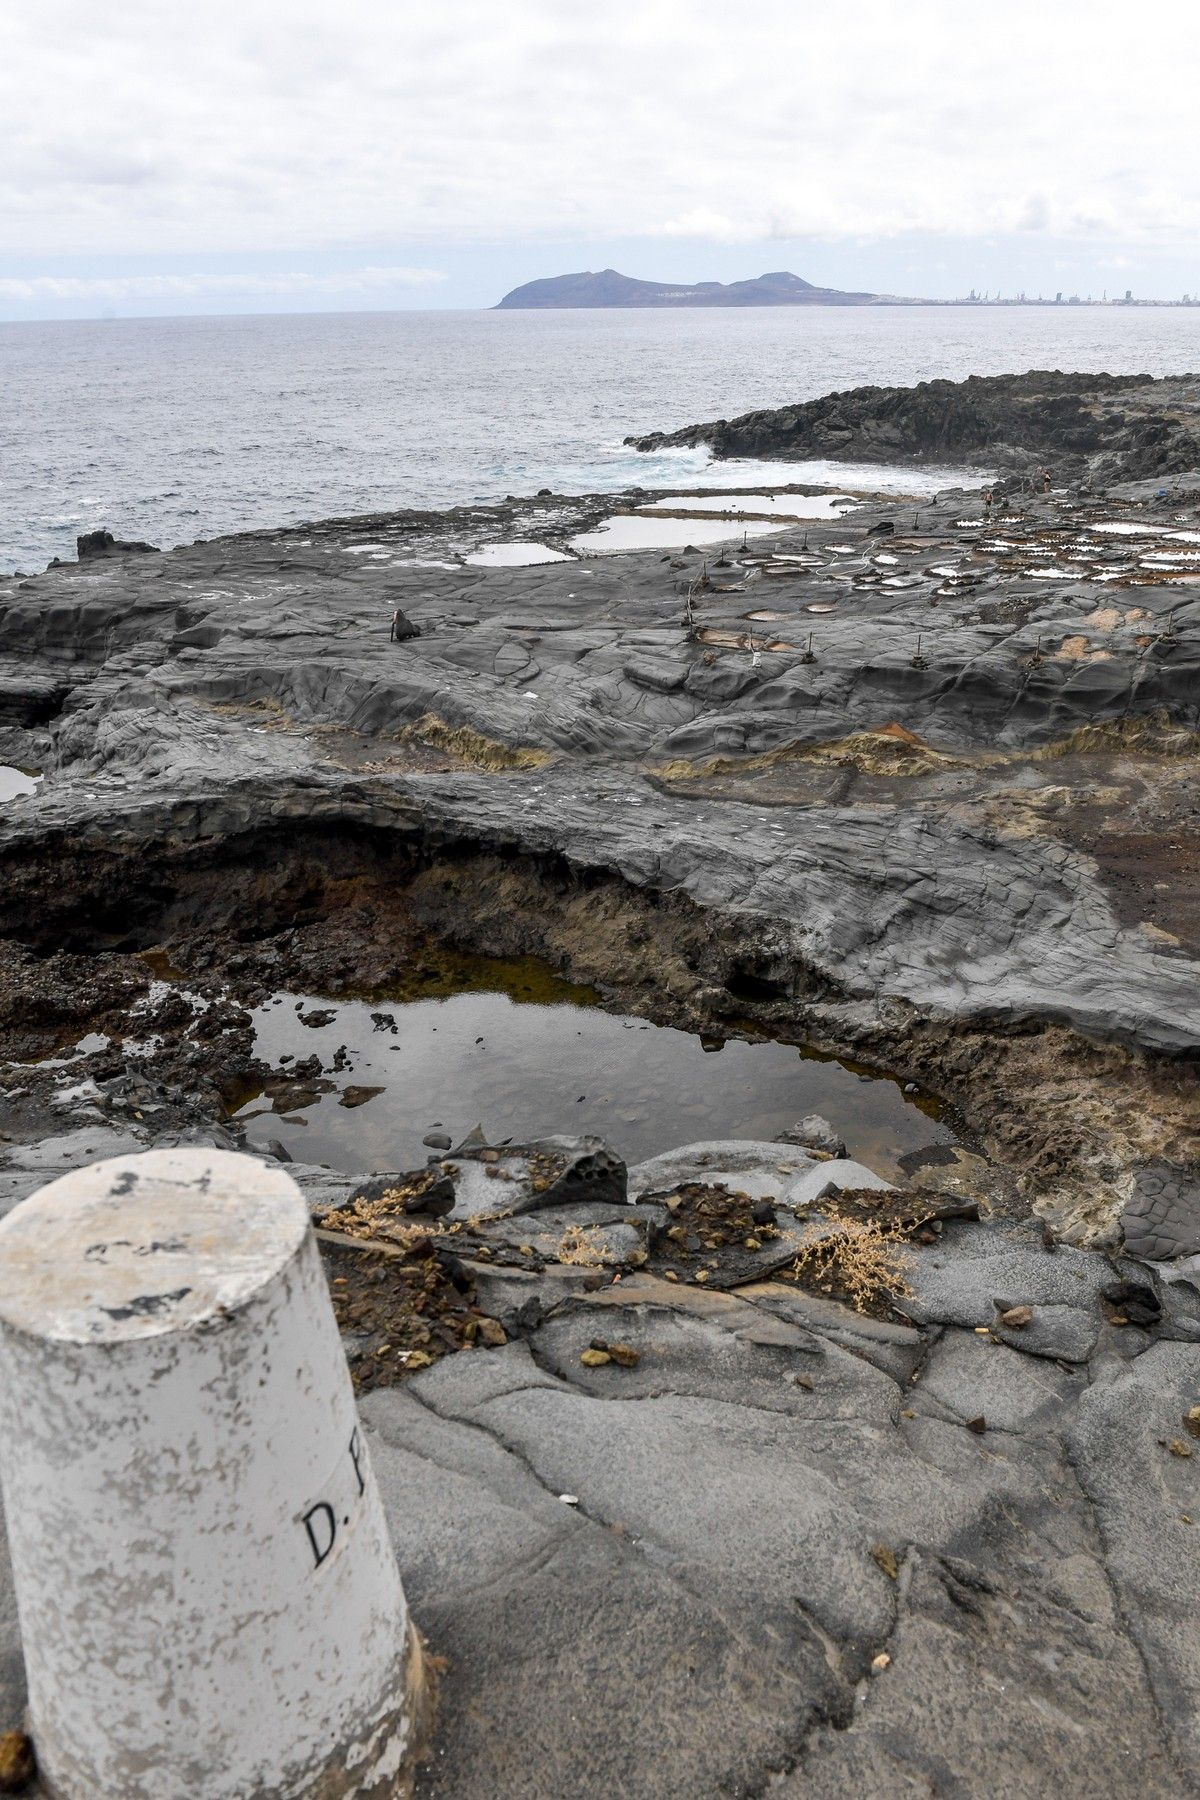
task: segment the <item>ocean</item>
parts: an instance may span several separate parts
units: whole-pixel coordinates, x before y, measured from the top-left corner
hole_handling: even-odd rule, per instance
[[[52,555],[73,556],[76,533],[101,526],[164,546],[239,530],[399,507],[440,507],[537,491],[590,492],[623,487],[853,479],[845,465],[711,465],[702,450],[643,456],[622,447],[626,435],[813,397],[838,388],[1049,367],[1163,374],[1200,369],[1200,311],[1121,309],[778,309],[731,311],[406,312],[0,324],[0,571],[41,569]]]

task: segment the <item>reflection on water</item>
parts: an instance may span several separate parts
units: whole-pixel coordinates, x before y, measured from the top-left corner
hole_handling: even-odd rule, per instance
[[[646,514],[637,516],[618,515],[604,521],[594,530],[574,537],[570,547],[579,553],[602,554],[643,549],[667,549],[740,540],[745,535],[756,536],[779,529],[774,523],[725,519],[682,519],[666,516],[658,518]]]
[[[328,1073],[343,1046],[336,1091],[314,1097],[295,1114],[277,1114],[264,1097],[251,1100],[241,1110],[254,1144],[280,1139],[295,1159],[358,1171],[421,1166],[430,1153],[420,1140],[436,1127],[457,1141],[479,1122],[493,1141],[588,1131],[600,1133],[631,1163],[694,1139],[729,1137],[769,1139],[813,1110],[824,1114],[847,1141],[851,1153],[887,1174],[903,1152],[953,1139],[931,1103],[905,1096],[892,1080],[772,1041],[712,1040],[600,1010],[594,991],[561,981],[537,963],[498,964],[460,958],[425,970],[428,998],[410,998],[422,971],[400,999],[344,1000],[280,994],[255,1011],[258,1055],[274,1066],[282,1055],[300,1060],[317,1053]],[[339,1102],[346,1085],[383,1090],[353,1109]]]
[[[719,496],[699,496],[677,495],[659,499],[638,510],[647,515],[659,513],[688,514],[699,512],[717,513],[723,516],[769,515],[782,521],[824,520],[839,518],[845,509],[857,504],[851,497],[844,495],[809,495],[766,493],[737,493]]]
[[[467,555],[464,559],[468,565],[487,567],[520,567],[571,560],[568,556],[545,545],[534,542],[508,542],[486,545]]]
[[[35,792],[39,784],[40,776],[35,776],[13,766],[0,765],[0,803]]]

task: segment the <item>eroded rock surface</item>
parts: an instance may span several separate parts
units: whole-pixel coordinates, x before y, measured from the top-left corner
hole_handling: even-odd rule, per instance
[[[625,440],[643,451],[705,444],[718,457],[809,459],[830,457],[879,462],[933,461],[1028,467],[1040,462],[1093,470],[1109,479],[1138,479],[1196,470],[1200,463],[1200,379],[1192,376],[1155,380],[1147,375],[1117,376],[1033,370],[1027,374],[972,377],[960,382],[933,380],[902,388],[862,387],[811,401]]]
[[[248,1086],[291,1116],[323,1092],[371,1106],[341,1055],[259,1063],[249,1010],[277,987],[321,996],[383,989],[430,939],[495,956],[538,955],[622,1009],[705,1033],[762,1030],[885,1069],[955,1110],[964,1145],[914,1160],[903,1191],[836,1157],[837,1122],[805,1120],[800,1142],[695,1145],[624,1174],[620,1147],[580,1152],[592,1178],[552,1192],[530,1147],[429,1143],[438,1202],[421,1222],[422,1171],[392,1170],[411,1208],[389,1250],[327,1242],[331,1259],[416,1255],[443,1330],[430,1347],[376,1330],[384,1303],[412,1308],[413,1272],[387,1268],[345,1331],[415,1613],[451,1666],[429,1796],[970,1793],[981,1769],[990,1793],[1197,1792],[1193,1409],[1200,1405],[1200,1298],[1196,1283],[1200,1020],[1200,520],[1190,385],[1033,378],[896,399],[889,440],[877,396],[842,414],[845,455],[993,457],[1001,444],[1091,479],[1053,492],[857,498],[852,511],[704,550],[576,557],[570,541],[613,508],[635,514],[648,493],[339,521],[153,553],[121,544],[0,586],[0,722],[5,757],[45,772],[37,793],[0,806],[0,1203],[10,1205],[63,1169],[154,1142],[240,1142],[234,1109]],[[864,1312],[796,1268],[813,1227],[827,1244],[842,1206],[903,1229],[909,1265],[891,1304]],[[297,1162],[293,1171],[327,1231],[346,1238],[362,1177]],[[570,559],[527,568],[467,564],[467,552],[507,540],[544,542]],[[797,452],[830,454],[828,405],[786,426]],[[5,1691],[15,1720],[20,1670],[9,1616]],[[392,641],[397,612],[421,635]]]
[[[452,515],[415,514],[265,533],[151,555],[112,553],[1,585],[0,689],[11,696],[10,753],[46,770],[38,791],[0,814],[0,931],[33,1017],[66,1025],[79,993],[114,980],[117,968],[53,972],[46,951],[97,957],[165,943],[192,975],[253,990],[316,961],[313,984],[370,980],[406,954],[396,907],[467,949],[541,954],[629,1005],[702,1029],[743,1018],[910,1075],[957,1107],[979,1142],[1061,1230],[1114,1240],[1140,1168],[1161,1160],[1186,1179],[1200,1156],[1195,1099],[1200,933],[1200,675],[1195,628],[1200,519],[1184,479],[1162,500],[1153,488],[1013,497],[986,515],[978,492],[873,503],[722,550],[582,558],[522,569],[466,565],[470,544],[515,535],[565,546],[602,503],[548,499]],[[205,1122],[219,1122],[219,1069],[254,1074],[231,1017],[223,1061],[210,1051]],[[422,634],[391,642],[397,610]],[[634,511],[652,495],[605,501]]]

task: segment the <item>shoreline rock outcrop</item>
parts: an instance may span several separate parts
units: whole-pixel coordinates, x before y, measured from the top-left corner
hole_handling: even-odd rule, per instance
[[[1200,375],[1156,380],[1148,375],[1115,376],[1032,370],[1026,374],[925,381],[913,387],[862,387],[787,406],[625,439],[640,451],[706,446],[715,457],[776,460],[837,459],[881,463],[928,463],[1025,470],[1044,464],[1090,474],[1103,481],[1136,480],[1200,469]]]

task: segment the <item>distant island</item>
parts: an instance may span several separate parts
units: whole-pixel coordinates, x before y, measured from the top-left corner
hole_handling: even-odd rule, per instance
[[[1135,297],[1128,288],[1122,296],[1103,294],[1102,299],[1059,292],[1053,296],[972,292],[957,299],[925,299],[817,286],[785,270],[726,284],[714,281],[685,284],[639,280],[609,268],[598,272],[587,271],[531,281],[508,292],[493,310],[709,307],[822,306],[1040,306],[1193,307],[1200,305],[1198,297],[1185,293],[1179,301]]]
[[[510,291],[498,304],[498,309],[715,307],[912,305],[922,302],[864,292],[852,292],[817,286],[787,271],[775,272],[732,283],[706,282],[684,284],[639,280],[609,269],[598,272],[583,272],[532,281]]]

